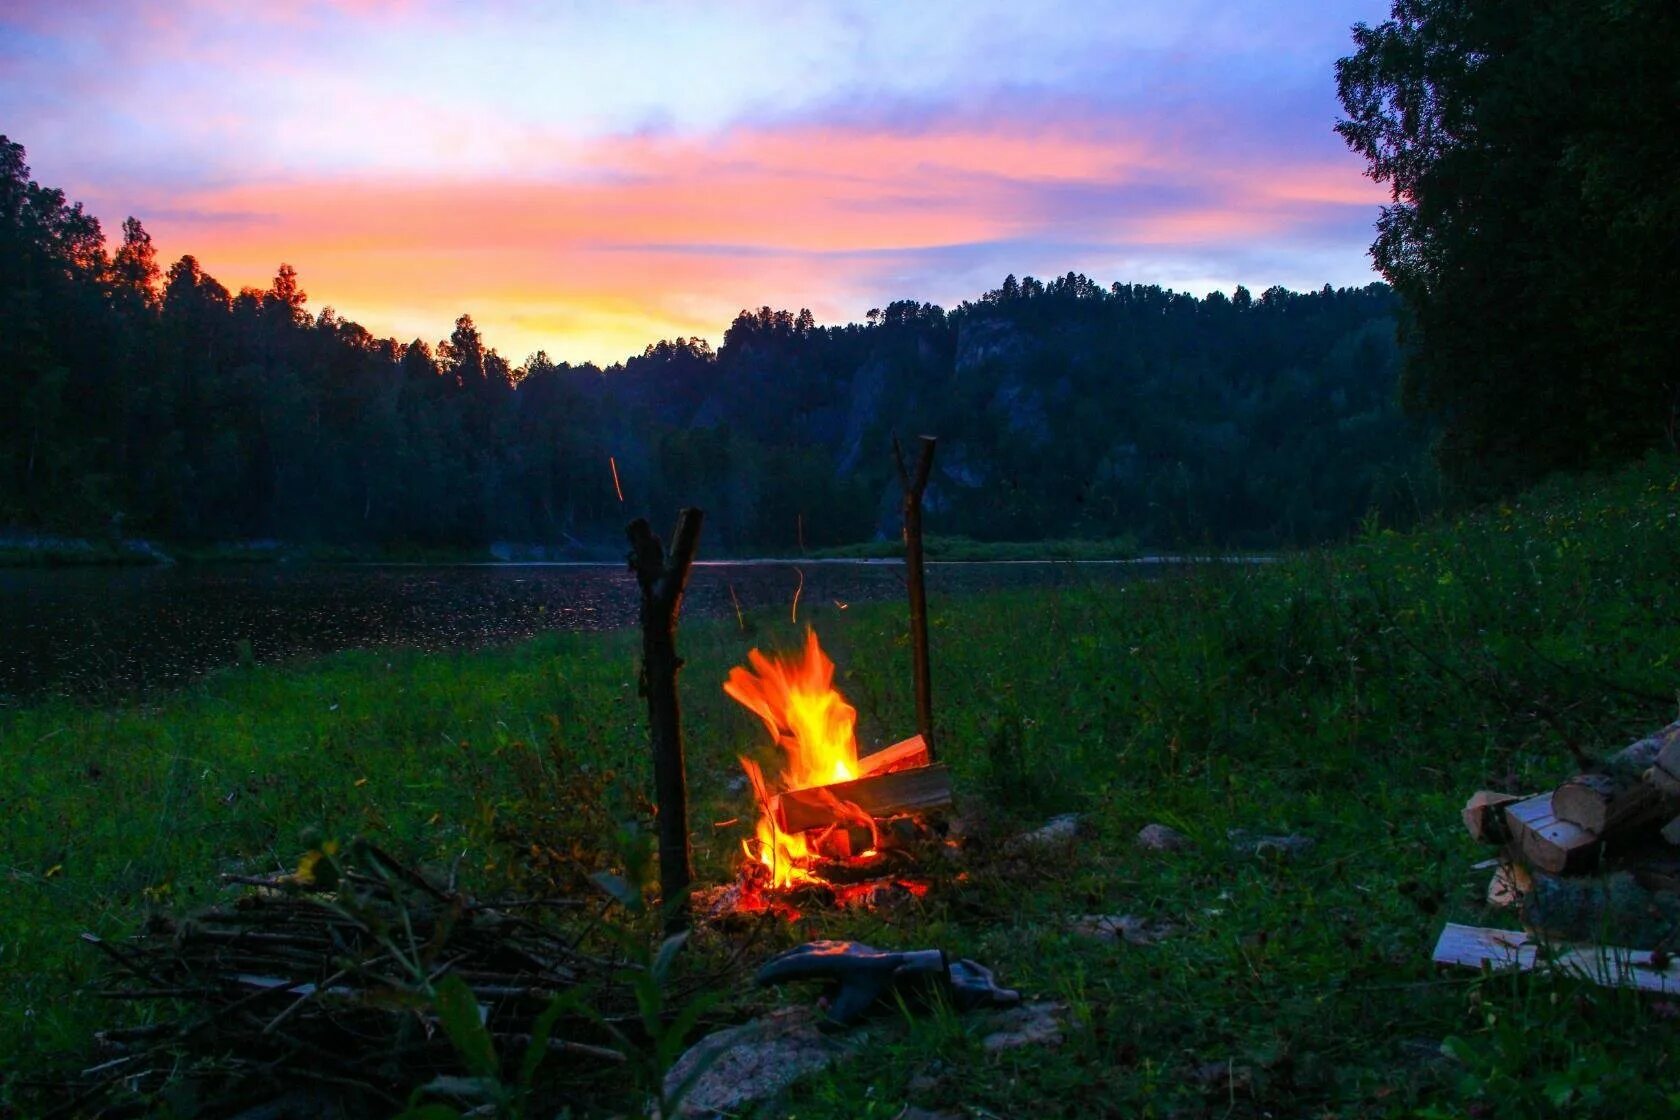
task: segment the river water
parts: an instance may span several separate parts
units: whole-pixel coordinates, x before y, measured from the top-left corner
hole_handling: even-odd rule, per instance
[[[267,663],[352,648],[391,646],[434,650],[470,648],[524,638],[548,630],[605,630],[635,625],[639,598],[632,574],[619,565],[253,565],[0,570],[0,707],[55,693],[114,699],[175,687],[244,658]],[[752,561],[696,565],[684,607],[684,619],[733,617],[737,607],[748,613],[789,610],[797,590],[803,602],[864,602],[905,597],[903,564],[877,561]],[[960,595],[1012,587],[1080,586],[1130,580],[1160,565],[1058,562],[929,564],[929,596]]]

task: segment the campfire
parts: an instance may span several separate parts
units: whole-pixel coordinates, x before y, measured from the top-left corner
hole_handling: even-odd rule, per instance
[[[814,630],[808,630],[803,653],[780,658],[750,650],[747,666],[731,669],[723,691],[758,716],[781,753],[781,771],[771,778],[751,758],[740,759],[760,809],[754,837],[742,843],[745,857],[733,907],[739,910],[775,909],[793,913],[795,900],[830,895],[840,904],[877,899],[885,892],[925,893],[926,883],[904,876],[911,866],[907,846],[927,832],[927,815],[952,803],[949,770],[933,761],[921,735],[860,757],[855,731],[856,711],[833,685],[835,666],[822,649]]]

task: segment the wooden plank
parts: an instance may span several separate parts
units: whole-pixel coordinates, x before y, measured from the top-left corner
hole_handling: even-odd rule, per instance
[[[1536,868],[1556,874],[1577,874],[1597,866],[1602,846],[1596,835],[1574,824],[1558,820],[1552,812],[1551,794],[1546,793],[1506,806],[1505,813],[1513,840],[1524,860]]]
[[[903,813],[924,812],[952,804],[952,784],[948,768],[941,763],[824,786],[784,792],[772,800],[772,811],[782,832],[794,833],[827,826],[846,818],[842,805],[853,805],[872,818],[887,817]]]
[[[1431,958],[1437,963],[1477,968],[1486,966],[1495,971],[1532,971],[1544,967],[1606,987],[1622,987],[1669,994],[1680,993],[1680,960],[1664,956],[1655,964],[1649,951],[1585,944],[1554,943],[1545,945],[1523,933],[1448,923],[1439,937]]]
[[[931,760],[926,743],[921,735],[917,735],[858,759],[859,776],[864,777],[929,765]]]
[[[1483,790],[1472,795],[1460,813],[1470,836],[1478,842],[1495,845],[1507,843],[1512,839],[1505,817],[1504,808],[1523,799],[1519,796]]]

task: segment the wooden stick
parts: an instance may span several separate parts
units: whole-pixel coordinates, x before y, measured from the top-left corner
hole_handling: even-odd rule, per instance
[[[903,534],[905,545],[918,730],[926,745],[930,759],[934,757],[935,736],[933,730],[922,525],[922,499],[929,477],[937,441],[935,437],[924,435],[920,437],[920,453],[913,476],[907,469],[897,436],[893,440],[894,457],[903,492]]]
[[[684,662],[676,653],[675,634],[684,592],[697,548],[703,513],[695,507],[681,510],[668,555],[645,519],[638,518],[626,528],[631,547],[629,565],[641,588],[641,623],[643,638],[642,694],[647,698],[655,777],[661,892],[668,932],[677,932],[688,926],[687,894],[692,880],[691,848],[687,822],[686,779],[677,675]]]

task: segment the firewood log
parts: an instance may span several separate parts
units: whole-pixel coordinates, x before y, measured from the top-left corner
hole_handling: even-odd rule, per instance
[[[1512,838],[1504,813],[1506,807],[1521,800],[1519,796],[1483,790],[1473,794],[1462,810],[1462,818],[1471,837],[1479,842],[1494,845],[1508,843]]]
[[[1590,870],[1597,865],[1602,847],[1599,836],[1575,824],[1557,819],[1552,813],[1552,794],[1541,794],[1506,806],[1505,813],[1513,844],[1523,860],[1533,868],[1555,874],[1576,874]]]
[[[896,744],[860,758],[858,764],[860,778],[929,765],[931,760],[925,740],[918,734]]]
[[[855,805],[871,818],[888,817],[903,813],[919,813],[949,806],[952,802],[951,774],[942,763],[821,786],[784,792],[773,799],[771,808],[782,832],[796,833],[833,824],[846,818],[841,805]]]
[[[1563,940],[1608,942],[1635,948],[1669,947],[1680,933],[1680,897],[1669,891],[1652,891],[1641,885],[1632,873],[1622,872],[1610,876],[1568,879],[1536,874],[1531,888],[1523,894],[1520,913],[1524,926],[1532,931]]]
[[[1629,833],[1655,825],[1675,813],[1680,801],[1662,789],[1657,782],[1642,780],[1657,762],[1665,740],[1659,735],[1638,741],[1606,760],[1602,772],[1577,776],[1560,785],[1553,795],[1553,812],[1558,818],[1580,826],[1605,838]]]

